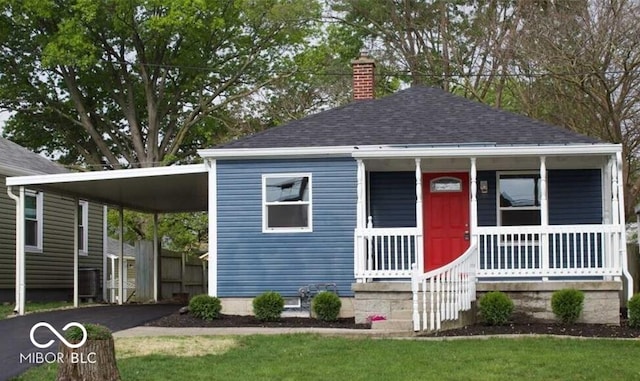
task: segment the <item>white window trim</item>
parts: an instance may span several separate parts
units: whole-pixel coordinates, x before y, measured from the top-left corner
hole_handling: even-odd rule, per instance
[[[262,175],[262,233],[307,233],[313,231],[313,182],[311,173],[270,173]],[[271,203],[266,203],[266,182],[267,178],[273,178],[276,177],[286,178],[293,177],[309,177],[308,189],[309,201],[305,202]],[[267,218],[267,205],[271,205],[278,204],[284,205],[288,204],[292,205],[297,204],[308,204],[308,226],[303,228],[269,228]]]
[[[81,238],[83,243],[83,249],[79,249],[79,255],[88,256],[88,229],[89,231],[88,223],[88,219],[89,203],[84,200],[79,200],[78,205],[82,207],[81,212],[82,210],[82,219],[83,233]]]
[[[37,245],[27,245],[25,240],[25,247],[24,245],[25,252],[36,253],[43,253],[43,227],[44,223],[43,214],[43,199],[44,193],[30,190],[25,190],[25,196],[36,197],[36,209],[37,231],[36,233],[37,237]],[[24,207],[22,213],[25,213]],[[25,217],[25,226],[26,224],[26,215]],[[26,236],[26,230],[25,233]]]
[[[541,205],[537,206],[511,207],[501,207],[500,202],[501,189],[500,188],[500,176],[503,175],[540,175],[540,171],[496,171],[496,200],[497,226],[502,226],[502,219],[501,215],[503,210],[507,211],[516,209],[519,210],[537,210],[541,212]]]

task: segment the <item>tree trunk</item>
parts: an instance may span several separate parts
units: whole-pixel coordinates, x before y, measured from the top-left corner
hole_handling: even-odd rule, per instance
[[[115,351],[113,338],[102,340],[87,340],[85,344],[81,347],[76,349],[72,349],[61,343],[59,347],[59,351],[62,355],[62,359],[59,364],[57,377],[57,381],[119,381],[121,380],[115,357]]]

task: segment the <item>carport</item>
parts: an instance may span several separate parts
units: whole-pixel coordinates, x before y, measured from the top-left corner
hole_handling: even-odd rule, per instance
[[[95,202],[118,208],[120,212],[120,274],[123,274],[123,210],[126,209],[154,215],[153,273],[154,301],[158,301],[158,264],[159,252],[157,231],[158,213],[165,213],[208,211],[208,176],[209,170],[207,164],[188,165],[91,172],[12,177],[7,179],[8,194],[16,203],[16,312],[20,315],[24,314],[26,289],[25,268],[24,231],[25,219],[23,211],[25,202],[25,189],[41,191],[75,199]],[[78,229],[74,229],[73,271],[74,305],[78,306],[79,299],[78,288]],[[106,297],[105,261],[103,255],[103,297]],[[123,295],[123,276],[119,276],[118,294]],[[77,207],[74,216],[68,216],[77,222]],[[122,303],[123,297],[119,297],[118,304]],[[212,285],[210,281],[210,292]]]

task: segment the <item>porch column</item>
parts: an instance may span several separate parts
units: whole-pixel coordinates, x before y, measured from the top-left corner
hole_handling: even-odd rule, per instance
[[[74,307],[78,307],[79,303],[78,277],[79,265],[79,248],[78,241],[79,237],[78,226],[78,216],[79,202],[78,198],[74,198],[73,229],[74,234],[73,235],[73,295],[73,299]]]
[[[208,255],[208,294],[211,296],[217,296],[217,169],[216,160],[210,159],[205,162],[208,168]]]
[[[478,242],[477,227],[478,223],[477,198],[477,171],[476,158],[470,158],[471,163],[470,178],[471,203],[470,220],[471,244],[477,244]]]
[[[549,269],[549,238],[546,227],[548,226],[548,210],[547,187],[547,178],[546,157],[541,155],[540,160],[540,224],[541,224],[543,233],[541,235],[540,240],[541,248],[540,246],[541,263],[542,269],[546,270]],[[549,277],[543,277],[543,281],[547,281]]]
[[[613,156],[611,162],[611,176],[612,190],[611,188],[612,196],[612,218],[611,223],[615,226],[619,226],[620,220],[619,216],[620,216],[618,187],[619,177],[617,157]],[[618,266],[618,258],[620,242],[617,234],[614,233],[611,239],[612,241],[610,246],[613,253],[606,257],[613,263],[608,263],[609,266],[614,267]]]
[[[362,159],[357,159],[357,188],[356,223],[356,230],[354,242],[354,277],[356,278],[356,282],[361,283],[365,282],[364,274],[365,270],[365,262],[366,250],[364,236],[364,231],[367,222],[366,209],[366,170],[365,165]]]
[[[624,185],[622,153],[623,152],[619,151],[616,154],[616,159],[618,170],[618,179],[619,177],[618,185],[619,203],[620,229],[618,230],[620,250],[619,251],[619,256],[621,263],[622,272],[627,281],[627,291],[626,300],[630,300],[633,295],[634,282],[632,276],[629,271],[626,241],[626,220],[624,200],[625,200],[624,193]]]
[[[424,261],[423,232],[424,232],[423,223],[423,210],[422,187],[422,178],[421,161],[420,157],[415,159],[416,197],[416,228],[417,232],[416,236],[417,260],[418,269],[421,273],[425,273]]]

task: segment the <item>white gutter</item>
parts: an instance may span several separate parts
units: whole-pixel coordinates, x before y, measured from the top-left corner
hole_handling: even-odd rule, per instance
[[[280,158],[301,156],[308,157],[325,157],[338,156],[349,157],[356,148],[353,146],[329,146],[327,147],[292,147],[270,148],[237,148],[205,149],[197,151],[200,156],[204,158],[219,159],[236,159],[259,158]]]
[[[15,306],[14,311],[20,315],[24,315],[25,311],[25,261],[24,238],[24,214],[23,210],[24,196],[24,188],[20,186],[19,197],[14,194],[11,186],[7,187],[7,195],[16,202],[16,266],[15,289]]]
[[[580,155],[608,155],[623,151],[620,144],[576,144],[574,145],[540,146],[534,145],[508,146],[474,145],[446,146],[404,147],[389,146],[370,147],[360,147],[353,151],[353,157],[365,159],[384,158],[402,158],[411,159],[423,157],[496,157],[523,156],[557,156]]]
[[[169,176],[175,175],[201,173],[205,173],[207,170],[203,164],[193,164],[191,165],[128,169],[124,169],[108,171],[102,171],[67,173],[39,175],[30,176],[8,177],[6,180],[6,186],[19,186],[64,183],[78,181],[87,181],[110,180],[151,177]]]
[[[297,157],[341,157],[350,156],[363,159],[386,158],[409,158],[413,159],[423,157],[467,157],[534,156],[546,155],[551,156],[576,155],[603,155],[614,154],[622,150],[621,145],[608,143],[596,144],[546,145],[519,145],[509,146],[490,143],[471,144],[413,145],[384,145],[307,147],[253,148],[227,148],[198,150],[198,154],[203,158],[216,159],[284,158]]]

